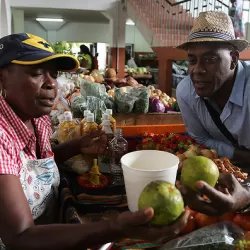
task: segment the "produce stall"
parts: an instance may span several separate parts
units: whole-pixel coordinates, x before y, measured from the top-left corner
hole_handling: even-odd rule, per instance
[[[232,173],[242,185],[250,185],[247,173],[243,171],[225,157],[219,158],[216,151],[197,144],[194,140],[185,134],[179,134],[185,130],[175,99],[150,86],[141,86],[132,79],[122,81],[116,79],[113,70],[109,70],[104,76],[95,71],[93,75],[77,74],[70,79],[63,77],[59,78],[60,89],[57,101],[51,114],[51,118],[55,126],[55,131],[52,139],[52,143],[61,143],[94,130],[101,128],[108,135],[110,140],[107,155],[92,156],[88,155],[79,155],[74,157],[61,166],[61,187],[60,191],[61,203],[61,221],[65,223],[81,223],[85,224],[100,220],[106,220],[120,212],[128,210],[128,200],[120,164],[120,160],[124,153],[148,150],[154,150],[171,153],[179,162],[176,179],[184,178],[182,169],[188,169],[185,165],[193,157],[201,157],[203,164],[188,164],[192,167],[198,167],[205,170],[203,176],[208,177],[207,169],[213,169],[214,175],[211,171],[207,181],[215,184],[218,178],[219,173]],[[174,239],[166,237],[162,242],[150,242],[134,239],[126,239],[108,244],[113,249],[141,249],[150,248],[173,249],[217,249],[246,249],[250,233],[250,214],[239,214],[231,213],[221,217],[209,216],[195,212],[185,205],[185,209],[191,211],[188,223],[182,232]],[[122,128],[122,133],[116,133],[115,127]],[[196,174],[195,169],[191,169],[192,174]],[[156,167],[152,163],[152,168]]]
[[[185,209],[190,211],[189,219],[185,228],[174,239],[167,238],[161,242],[148,242],[141,240],[127,238],[117,242],[110,243],[106,249],[145,249],[149,248],[174,249],[248,249],[250,236],[250,214],[246,214],[242,215],[234,213],[230,213],[220,217],[210,216],[195,212],[185,205]],[[111,184],[103,189],[95,190],[83,188],[77,181],[78,175],[72,172],[63,172],[62,179],[61,201],[62,205],[62,221],[69,223],[88,223],[109,218],[127,210],[127,205],[126,192],[124,186],[115,186]],[[140,150],[154,149],[167,151],[177,155],[181,161],[179,165],[179,173],[180,173],[184,159],[188,159],[195,155],[201,155],[210,159],[217,165],[220,172],[224,173],[229,171],[236,176],[243,185],[249,185],[247,175],[231,163],[228,159],[224,158],[219,159],[216,151],[207,149],[203,146],[199,145],[189,137],[185,135],[166,133],[161,135],[149,133],[145,133],[136,139],[136,143],[131,148],[132,151],[139,149]],[[110,178],[110,173],[100,167],[100,172]],[[179,174],[176,178],[179,179]]]
[[[116,77],[116,73],[114,69],[107,69],[103,75],[97,71],[93,71],[90,75],[88,73],[79,72],[67,79],[63,76],[59,78],[60,83],[62,89],[63,97],[68,100],[68,104],[72,109],[74,117],[79,118],[83,118],[83,111],[88,108],[87,98],[100,102],[102,109],[109,108],[113,110],[114,116],[117,121],[117,126],[123,128],[124,132],[127,136],[140,134],[149,129],[153,132],[158,133],[164,133],[165,131],[178,132],[185,132],[185,129],[176,99],[167,95],[158,89],[151,85],[146,87],[136,81],[134,77],[140,73],[151,74],[144,68],[139,68],[135,69],[129,69],[127,77],[121,79]],[[72,89],[72,85],[76,84],[77,88]],[[58,110],[56,106],[54,110]]]

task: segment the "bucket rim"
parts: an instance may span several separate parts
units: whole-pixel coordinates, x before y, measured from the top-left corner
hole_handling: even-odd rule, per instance
[[[126,168],[140,172],[161,172],[175,168],[179,169],[178,168],[178,166],[180,162],[179,158],[175,155],[171,153],[163,151],[157,150],[137,150],[139,151],[135,151],[128,153],[121,158],[121,162],[122,170],[124,165]],[[166,153],[172,156],[176,159],[176,164],[173,164],[173,165],[163,169],[154,170],[156,169],[148,170],[142,169],[138,169],[127,166],[127,164],[124,164],[124,158],[127,157],[132,154],[138,152],[157,152],[155,151],[162,153]]]

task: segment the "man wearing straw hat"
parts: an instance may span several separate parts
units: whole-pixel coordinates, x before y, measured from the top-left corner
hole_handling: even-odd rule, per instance
[[[177,91],[177,98],[188,133],[198,142],[218,151],[219,155],[243,162],[250,163],[250,135],[249,131],[250,117],[250,62],[239,62],[239,52],[248,48],[249,42],[245,40],[235,39],[234,29],[230,17],[226,14],[222,12],[214,12],[210,11],[201,13],[190,33],[188,42],[176,47],[188,51],[189,71],[189,75],[178,84]]]
[[[235,35],[231,19],[228,15],[222,12],[210,12],[201,12],[190,33],[188,41],[177,48],[186,50],[188,54],[189,66],[189,75],[178,84],[177,91],[177,98],[188,133],[198,142],[218,151],[219,155],[247,163],[250,163],[250,135],[249,131],[250,117],[250,62],[239,62],[239,52],[248,48],[249,44],[246,40],[235,39]],[[241,186],[234,176],[227,174],[220,175],[219,184],[223,186],[223,192],[220,192],[201,181],[196,184],[200,194],[195,193],[182,186],[179,187],[188,205],[195,210],[206,214],[217,215],[232,211],[246,211],[250,206],[250,192]],[[204,193],[211,201],[206,201],[199,195]]]

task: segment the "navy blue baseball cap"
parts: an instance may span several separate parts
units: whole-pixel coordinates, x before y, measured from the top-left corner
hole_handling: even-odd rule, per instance
[[[56,54],[53,50],[50,44],[44,39],[34,35],[26,33],[21,33],[17,34],[14,34],[3,37],[0,40],[0,68],[10,64],[29,65],[35,65],[50,61],[54,61],[57,67],[58,71],[68,72],[72,72],[76,71],[79,67],[79,63],[77,59],[73,56],[66,54]]]

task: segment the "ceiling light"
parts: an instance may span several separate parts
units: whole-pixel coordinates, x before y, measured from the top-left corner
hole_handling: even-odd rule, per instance
[[[40,21],[51,22],[61,22],[65,21],[61,18],[36,18],[36,21]]]
[[[135,23],[130,19],[129,18],[126,22],[126,25],[135,25]]]

